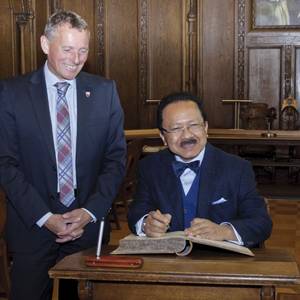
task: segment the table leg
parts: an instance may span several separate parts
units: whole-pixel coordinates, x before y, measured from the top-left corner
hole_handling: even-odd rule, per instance
[[[235,102],[234,105],[234,129],[237,129],[237,102]]]
[[[275,288],[272,286],[265,286],[267,287],[262,287],[261,290],[261,300],[275,300]]]
[[[59,280],[58,278],[54,278],[53,283],[53,289],[52,296],[52,300],[59,300]]]
[[[240,102],[234,102],[234,129],[239,129],[240,125]]]
[[[240,102],[237,102],[237,114],[236,112],[237,116],[237,129],[241,128],[240,127]]]
[[[92,300],[93,295],[92,292],[92,283],[89,281],[83,280],[79,280],[78,283],[78,291],[79,299],[82,300]]]

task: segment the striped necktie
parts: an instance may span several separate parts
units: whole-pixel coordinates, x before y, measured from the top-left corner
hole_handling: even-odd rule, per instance
[[[57,127],[56,131],[57,153],[58,172],[58,176],[60,195],[60,200],[64,206],[69,207],[75,199],[74,194],[73,180],[72,157],[71,131],[70,126],[70,119],[68,106],[66,97],[66,93],[70,83],[64,82],[58,82],[54,85],[57,89],[57,101],[56,105]]]

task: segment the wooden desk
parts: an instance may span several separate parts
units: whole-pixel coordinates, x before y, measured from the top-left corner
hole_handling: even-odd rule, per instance
[[[267,131],[265,130],[256,130],[234,129],[218,129],[214,128],[212,129],[208,128],[208,140],[213,143],[223,143],[256,144],[269,144],[276,145],[280,144],[293,145],[300,145],[300,132],[297,130],[293,131],[275,130],[271,132],[277,135],[274,137],[265,137],[261,135]],[[127,139],[131,139],[142,138],[146,140],[145,143],[147,143],[147,139],[159,139],[159,131],[156,129],[141,129],[139,130],[125,130],[125,135]]]
[[[273,179],[276,167],[288,169],[288,176],[291,181],[297,180],[300,169],[300,160],[299,151],[296,147],[300,147],[300,131],[291,131],[277,130],[271,132],[276,135],[271,137],[263,136],[268,131],[262,130],[226,129],[214,129],[208,129],[208,141],[214,145],[221,148],[226,151],[240,156],[250,160],[254,167],[269,167]],[[159,131],[156,129],[143,129],[141,130],[126,130],[125,133],[127,139],[143,138],[146,145],[151,147],[145,147],[144,153],[146,154],[161,150],[162,143],[159,137]],[[262,149],[267,152],[268,156],[266,158],[265,153],[259,153],[259,158],[251,156],[252,147],[269,146],[267,150]]]
[[[268,131],[264,130],[247,130],[241,129],[237,130],[233,129],[212,129],[208,131],[208,140],[215,144],[233,144],[235,143],[241,145],[272,145],[279,146],[283,145],[294,146],[300,146],[300,131],[286,131],[280,130],[270,131],[277,136],[271,137],[262,136]]]
[[[196,249],[187,257],[179,257],[175,255],[143,255],[144,263],[141,269],[90,268],[85,266],[84,256],[94,254],[96,250],[92,249],[66,257],[49,271],[50,277],[54,279],[54,290],[52,300],[58,300],[57,291],[59,279],[63,278],[79,280],[81,288],[80,299],[107,300],[118,300],[122,299],[131,300],[149,299],[178,300],[184,299],[195,300],[203,299],[210,300],[214,299],[231,300],[241,299],[246,300],[265,299],[275,299],[276,286],[300,284],[300,277],[298,267],[293,257],[285,249],[254,249],[255,257],[249,257],[217,250],[208,251]],[[105,247],[104,253],[113,248]]]

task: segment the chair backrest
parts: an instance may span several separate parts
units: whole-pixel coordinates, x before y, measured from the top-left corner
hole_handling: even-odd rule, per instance
[[[136,184],[136,174],[138,162],[141,156],[144,143],[144,139],[135,139],[127,142],[127,154],[126,173],[125,177],[122,183],[116,198],[114,202],[118,203],[122,202],[124,204],[125,210],[127,210],[128,200],[131,200],[135,190]]]
[[[143,146],[144,140],[142,139],[135,139],[127,142],[127,153],[126,172],[125,177],[121,185],[117,195],[112,205],[112,209],[111,214],[113,218],[112,221],[116,223],[117,230],[121,228],[117,212],[117,205],[122,204],[124,208],[126,213],[127,213],[129,201],[132,199],[135,190],[136,184],[136,175],[137,165],[142,153]]]
[[[135,139],[130,141],[127,144],[127,154],[126,173],[124,181],[125,182],[134,182],[136,178],[136,171],[138,162],[142,154],[142,149],[144,144],[144,140],[142,139]]]

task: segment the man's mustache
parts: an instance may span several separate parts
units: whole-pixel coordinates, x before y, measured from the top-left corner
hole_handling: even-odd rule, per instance
[[[193,138],[189,138],[191,139],[187,139],[180,142],[180,146],[183,147],[187,145],[192,145],[197,143],[197,140]]]

